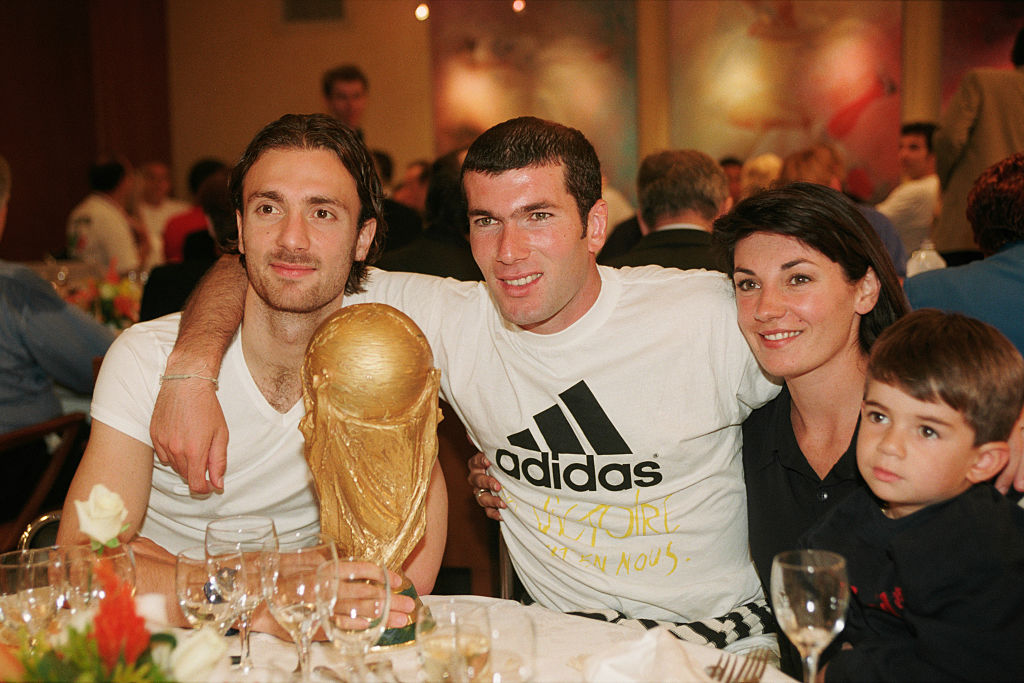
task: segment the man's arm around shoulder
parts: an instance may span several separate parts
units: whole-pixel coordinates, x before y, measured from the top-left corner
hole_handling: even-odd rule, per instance
[[[218,376],[222,358],[241,321],[247,282],[245,273],[236,256],[227,255],[221,258],[204,278],[190,299],[182,315],[177,341],[166,365],[165,376],[190,377],[162,382],[150,425],[150,433],[156,454],[162,463],[168,464],[188,482],[191,492],[208,494],[213,488],[222,489],[226,466],[227,426],[211,379]]]

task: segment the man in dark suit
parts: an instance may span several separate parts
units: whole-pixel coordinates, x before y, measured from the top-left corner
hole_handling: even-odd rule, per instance
[[[937,173],[941,184],[941,211],[932,235],[936,247],[951,267],[982,257],[966,217],[967,197],[978,176],[994,163],[1024,149],[1024,28],[1017,33],[1011,54],[1014,69],[979,69],[968,72],[946,110],[934,140]]]
[[[602,260],[603,264],[617,267],[624,266],[656,265],[685,269],[699,268],[718,269],[711,248],[711,232],[713,221],[732,207],[726,173],[710,156],[695,150],[667,150],[650,155],[644,159],[639,177],[646,177],[646,181],[639,189],[639,226],[643,235],[638,243],[624,254]],[[645,173],[644,167],[658,170],[654,174]]]

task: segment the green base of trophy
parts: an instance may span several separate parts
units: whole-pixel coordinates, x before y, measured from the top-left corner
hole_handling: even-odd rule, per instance
[[[401,627],[386,629],[374,647],[375,650],[409,644],[415,641],[416,620],[421,610],[425,608],[413,584],[403,573],[402,577],[403,581],[397,593],[411,597],[415,602],[415,607],[411,614],[409,623]]]

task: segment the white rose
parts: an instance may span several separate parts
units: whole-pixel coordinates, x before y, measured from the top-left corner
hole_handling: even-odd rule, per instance
[[[195,631],[179,640],[177,647],[173,651],[170,658],[171,679],[177,681],[192,681],[207,680],[210,673],[227,652],[228,648],[226,639],[220,636],[215,630],[208,628],[203,628]]]
[[[87,501],[74,501],[79,521],[80,530],[99,544],[105,545],[121,532],[127,515],[123,500],[118,494],[111,491],[101,484],[97,484],[92,489]]]

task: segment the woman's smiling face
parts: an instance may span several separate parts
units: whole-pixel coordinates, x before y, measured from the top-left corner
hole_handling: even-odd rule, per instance
[[[767,232],[756,232],[737,242],[734,254],[734,280],[740,328],[761,366],[769,373],[788,381],[806,375],[839,359],[860,358],[859,335],[860,317],[870,311],[877,301],[879,288],[877,278],[871,269],[860,281],[850,282],[840,265],[796,238]]]

